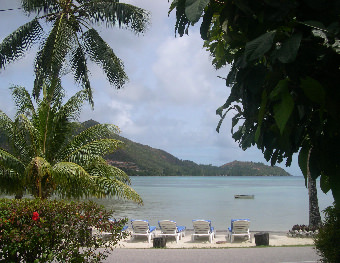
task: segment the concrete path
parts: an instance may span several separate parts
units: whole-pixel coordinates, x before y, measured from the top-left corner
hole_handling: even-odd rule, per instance
[[[182,263],[227,263],[267,263],[316,263],[319,258],[314,248],[312,247],[267,247],[263,248],[240,248],[218,249],[114,249],[105,262],[122,263],[127,263],[131,262],[136,263],[148,263],[152,262],[169,263],[175,262]]]

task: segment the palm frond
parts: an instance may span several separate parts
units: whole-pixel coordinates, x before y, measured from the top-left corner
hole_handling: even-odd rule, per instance
[[[58,116],[64,116],[66,117],[68,121],[77,121],[81,112],[81,108],[84,103],[84,101],[88,99],[88,95],[86,91],[82,90],[78,92],[73,96],[61,107],[60,108],[58,112]]]
[[[50,111],[49,121],[46,132],[47,132],[46,141],[46,146],[45,151],[46,157],[51,163],[55,163],[55,157],[60,149],[62,149],[64,144],[67,143],[67,138],[70,137],[72,132],[71,123],[72,120],[77,120],[83,103],[87,98],[85,91],[80,91],[73,96],[63,105],[59,107],[52,105],[52,109]],[[42,115],[44,112],[42,110]]]
[[[8,152],[1,148],[0,149],[0,167],[1,167],[8,171],[14,171],[14,172],[19,174],[23,174],[25,170],[25,165],[17,158]]]
[[[95,184],[95,180],[80,166],[74,163],[70,162],[59,162],[52,167],[52,174],[53,180],[57,183],[58,187],[57,186],[57,191],[61,196],[71,198],[69,197],[76,198],[83,197],[87,197],[91,195],[91,193],[96,191],[97,187]]]
[[[43,99],[38,101],[39,105],[39,102],[46,103],[50,105],[56,111],[61,107],[65,93],[63,87],[61,86],[61,82],[60,78],[54,78],[50,79],[45,79],[42,87],[43,93]]]
[[[131,181],[128,175],[122,170],[116,167],[109,165],[103,158],[99,158],[97,159],[92,161],[92,162],[86,169],[90,175],[94,176],[98,176],[102,177],[113,178],[122,182],[128,185],[131,185]]]
[[[6,136],[12,136],[13,130],[13,123],[11,119],[1,110],[0,111],[0,131],[4,132]]]
[[[97,124],[85,130],[79,134],[74,137],[72,141],[67,144],[63,149],[63,150],[58,153],[57,158],[59,160],[64,160],[68,159],[70,155],[71,155],[79,149],[85,146],[92,141],[104,138],[113,138],[114,135],[119,133],[120,132],[117,126],[108,124]]]
[[[85,54],[81,46],[78,46],[74,51],[72,55],[71,62],[72,68],[74,72],[74,77],[76,81],[82,85],[84,90],[87,92],[89,102],[93,108],[93,99],[92,90],[89,79],[88,74],[87,62],[86,59]]]
[[[98,185],[98,190],[99,188],[102,192],[102,196],[116,196],[119,198],[128,199],[136,202],[143,205],[143,201],[136,191],[131,187],[116,179],[109,178],[105,177],[95,177],[96,185]]]
[[[76,163],[80,165],[85,166],[89,163],[90,163],[92,159],[96,159],[109,153],[111,153],[115,151],[124,144],[120,141],[112,139],[99,139],[101,140],[96,140],[88,143],[80,148],[76,149],[68,156],[67,156],[65,160]]]
[[[27,139],[27,134],[25,129],[23,129],[19,122],[18,118],[13,122],[7,115],[0,110],[0,129],[8,139],[9,147],[8,152],[12,154],[25,163],[30,157],[33,152]]]
[[[55,0],[21,0],[22,6],[24,10],[25,11],[29,13],[38,13],[43,12],[43,14],[47,14],[56,12],[60,10],[60,4]]]
[[[121,3],[117,0],[95,0],[91,1],[78,1],[82,4],[79,8],[79,12],[84,11],[90,15],[87,17],[93,24],[97,24],[100,22],[106,23],[106,26],[113,26],[117,24],[121,27],[131,28],[130,29],[137,33],[143,33],[147,28],[149,24],[150,16],[149,12],[141,8],[125,3]]]
[[[42,28],[39,23],[37,19],[33,19],[33,20],[20,27],[4,39],[0,46],[0,69],[4,68],[6,64],[7,64],[17,59],[22,57],[27,50],[38,40],[39,40],[42,33]]]
[[[30,116],[32,116],[34,114],[35,110],[31,97],[27,90],[23,87],[17,86],[13,86],[9,89],[11,89],[13,98],[17,109],[16,116],[23,114]]]
[[[97,31],[93,29],[89,29],[83,36],[84,44],[87,53],[93,61],[100,65],[103,69],[110,83],[118,89],[124,86],[128,78],[124,70],[123,62],[115,55],[113,51],[110,47],[100,36]]]
[[[59,17],[54,23],[54,25],[49,35],[43,44],[37,55],[35,63],[35,70],[36,78],[34,83],[33,96],[38,99],[44,80],[49,79],[58,78],[62,69],[63,64],[65,60],[66,56],[70,49],[74,40],[74,34],[72,26],[68,22],[66,15]]]
[[[42,147],[41,143],[42,141],[41,135],[39,131],[33,124],[25,115],[21,114],[16,119],[16,127],[18,131],[21,131],[21,137],[25,138],[27,140],[26,141],[25,145],[29,145],[30,149],[29,151],[32,157],[33,156],[39,156],[43,154]],[[27,147],[21,147],[21,148],[25,152]],[[19,155],[24,155],[24,153],[20,151]]]

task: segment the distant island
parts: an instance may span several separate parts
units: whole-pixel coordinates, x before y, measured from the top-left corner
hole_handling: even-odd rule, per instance
[[[149,146],[140,144],[118,135],[116,135],[115,138],[125,143],[125,147],[112,154],[107,155],[106,159],[108,163],[125,171],[130,176],[292,176],[282,168],[276,166],[272,167],[261,163],[235,161],[219,166],[196,164],[195,162],[187,160],[181,160],[163,150],[153,148]],[[78,133],[87,128],[99,123],[93,120],[89,120],[82,123],[75,123],[75,126],[74,130]],[[6,140],[4,134],[0,134],[0,144],[6,148]]]

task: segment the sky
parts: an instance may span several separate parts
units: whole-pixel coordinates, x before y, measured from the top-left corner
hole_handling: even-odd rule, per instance
[[[90,79],[94,94],[94,110],[87,103],[84,107],[79,121],[84,121],[92,119],[102,123],[116,124],[122,130],[120,135],[136,142],[164,150],[182,160],[189,160],[201,164],[210,164],[218,166],[235,160],[242,161],[262,162],[269,165],[264,158],[262,152],[254,147],[243,151],[233,139],[231,135],[231,124],[232,112],[224,121],[219,134],[215,131],[220,118],[216,114],[216,109],[224,103],[230,94],[230,88],[225,85],[225,81],[219,77],[226,77],[230,67],[226,67],[217,71],[212,67],[210,54],[203,48],[203,42],[199,34],[199,26],[191,27],[188,35],[181,37],[175,35],[175,13],[168,14],[170,3],[166,0],[123,0],[120,2],[129,3],[147,10],[151,12],[151,19],[149,27],[144,34],[138,35],[127,29],[109,28],[102,26],[96,26],[97,30],[104,40],[110,45],[114,52],[123,62],[129,81],[123,89],[117,90],[109,84],[101,68],[95,64],[89,63]],[[4,70],[0,70],[0,109],[13,119],[16,110],[8,87],[15,85],[20,85],[31,91],[34,79],[33,66],[37,45],[29,50],[24,57],[14,63],[8,64]],[[0,42],[17,28],[34,18],[26,16],[21,10],[16,10],[0,12]],[[62,84],[69,98],[80,89],[69,74],[62,78]],[[291,167],[285,167],[285,161],[278,165],[293,175],[300,176],[302,175],[297,163],[297,156],[294,156]],[[20,0],[0,0],[0,9],[19,8]]]

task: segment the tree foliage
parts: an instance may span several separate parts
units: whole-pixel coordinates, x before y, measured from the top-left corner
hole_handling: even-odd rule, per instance
[[[271,161],[272,165],[286,160],[286,165],[290,166],[294,152],[299,154],[299,166],[307,179],[307,158],[310,151],[309,169],[313,180],[321,175],[321,188],[326,193],[330,188],[338,207],[340,203],[340,172],[338,151],[340,146],[340,92],[339,88],[340,84],[340,27],[339,23],[340,1],[315,0],[285,0],[281,1],[253,0],[232,1],[228,0],[177,0],[172,2],[169,13],[176,8],[176,20],[175,30],[181,36],[188,32],[189,26],[201,21],[200,31],[205,46],[212,56],[212,63],[217,69],[231,63],[231,69],[226,79],[226,85],[232,88],[226,103],[216,110],[221,119],[217,128],[218,132],[228,112],[232,111],[234,115],[232,119],[232,135],[243,150],[255,145],[261,149],[267,161]]]
[[[325,218],[323,223],[319,230],[319,232],[315,238],[315,246],[318,253],[321,258],[320,262],[327,263],[336,263],[340,261],[340,221],[339,214],[336,210],[334,206],[329,206],[323,211],[325,214]]]
[[[145,32],[149,19],[149,12],[129,4],[121,3],[117,0],[21,0],[22,7],[26,14],[35,16],[33,20],[20,27],[4,39],[0,46],[0,70],[13,61],[22,57],[31,46],[39,41],[39,48],[35,61],[35,79],[33,96],[39,97],[43,82],[47,79],[58,78],[70,69],[73,73],[75,79],[87,92],[89,101],[93,106],[92,91],[89,79],[88,60],[89,59],[102,67],[111,85],[119,89],[123,86],[128,79],[121,60],[117,57],[109,46],[92,26],[102,24],[108,27],[118,26],[130,29],[137,34]],[[44,29],[50,29],[49,34],[44,38]],[[46,21],[46,26],[40,23]]]
[[[55,193],[67,197],[80,197],[95,196],[99,197],[114,196],[130,199],[142,203],[141,197],[129,186],[131,180],[123,171],[107,164],[103,157],[121,147],[123,143],[112,138],[119,130],[116,126],[107,124],[99,124],[89,128],[76,135],[72,135],[74,126],[71,121],[77,119],[84,101],[87,97],[86,91],[79,91],[64,104],[62,103],[63,95],[63,90],[59,82],[45,85],[43,89],[43,98],[37,102],[37,108],[33,103],[30,94],[22,87],[11,87],[17,110],[14,122],[2,111],[0,111],[0,128],[8,139],[8,149],[0,149],[0,190],[7,193],[19,195],[29,193],[37,197],[46,198]]]

